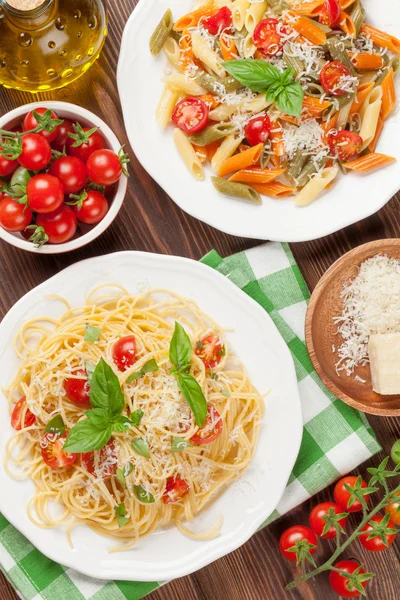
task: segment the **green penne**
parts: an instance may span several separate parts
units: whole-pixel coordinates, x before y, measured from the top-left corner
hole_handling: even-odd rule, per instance
[[[271,154],[271,148],[269,143],[264,145],[262,153],[260,159],[260,165],[262,169],[266,168],[270,160]]]
[[[164,44],[171,32],[173,27],[173,18],[171,10],[167,9],[162,18],[160,22],[157,26],[152,35],[149,42],[150,51],[153,56],[155,56],[159,54],[163,48]]]
[[[305,65],[304,61],[303,61],[292,54],[292,45],[289,43],[287,43],[284,48],[284,53],[283,58],[287,67],[292,67],[295,71],[296,77],[305,70]]]
[[[353,4],[350,16],[354,24],[356,31],[356,36],[358,36],[360,32],[360,30],[365,18],[365,10],[362,4],[359,0],[358,0]]]
[[[221,97],[225,95],[225,93],[230,93],[235,91],[244,87],[243,85],[231,76],[226,77],[223,79],[210,74],[203,71],[199,71],[195,76],[196,81],[203,87],[207,90]]]
[[[260,194],[248,185],[240,183],[232,182],[213,176],[211,179],[214,186],[219,192],[225,195],[231,196],[246,200],[256,204],[261,204],[262,200]]]
[[[343,63],[349,70],[353,76],[356,75],[356,72],[347,53],[346,47],[341,39],[337,37],[332,37],[327,40],[326,45],[330,54],[334,59],[339,61]]]
[[[297,179],[302,171],[307,160],[308,160],[308,156],[304,154],[304,150],[298,149],[293,157],[289,163],[286,173],[286,176],[297,186]]]
[[[311,176],[319,171],[323,167],[324,167],[329,158],[325,157],[317,160],[309,160],[297,178],[296,183],[298,187],[304,187],[310,180]]]
[[[234,125],[230,123],[226,123],[222,122],[207,127],[198,133],[194,134],[189,137],[190,142],[198,146],[205,146],[213,142],[221,139],[233,133],[236,129]]]

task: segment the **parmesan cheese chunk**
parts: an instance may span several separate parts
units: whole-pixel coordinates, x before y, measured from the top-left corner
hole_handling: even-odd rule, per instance
[[[368,349],[370,362],[373,390],[379,394],[390,395],[400,394],[400,333],[393,333],[391,334],[381,334],[371,335],[369,340]]]

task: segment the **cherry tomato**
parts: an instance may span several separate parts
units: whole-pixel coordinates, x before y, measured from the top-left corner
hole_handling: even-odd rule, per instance
[[[95,151],[105,149],[106,147],[106,141],[103,135],[98,131],[96,131],[90,135],[87,143],[84,143],[78,146],[74,146],[74,140],[70,138],[69,153],[74,156],[86,163],[88,159]],[[86,134],[90,129],[85,127],[83,130]]]
[[[19,204],[14,200],[5,194],[0,201],[0,225],[6,230],[10,232],[21,232],[32,222],[32,212],[30,208],[23,204]]]
[[[38,214],[36,221],[38,227],[43,227],[44,231],[48,237],[48,241],[53,244],[60,244],[68,241],[75,235],[77,227],[77,219],[75,213],[70,207],[63,204],[58,209],[53,212],[45,214]]]
[[[256,117],[250,120],[246,125],[244,129],[245,136],[250,145],[253,146],[263,143],[267,140],[270,134],[271,128],[271,124],[269,116],[265,114],[265,116]]]
[[[340,85],[343,85],[343,78],[351,77],[351,74],[349,70],[344,64],[339,61],[333,61],[325,64],[321,71],[320,76],[321,85],[326,92],[335,96],[345,95],[347,93],[346,89],[342,89]]]
[[[392,503],[385,507],[385,513],[390,514],[390,521],[396,525],[400,525],[400,492],[397,492],[394,496],[393,501]]]
[[[6,158],[0,155],[0,177],[8,177],[12,175],[15,171],[19,165],[19,164],[17,160],[9,160]],[[1,146],[0,150],[2,150]]]
[[[192,435],[191,442],[197,445],[203,445],[211,443],[215,440],[221,435],[223,427],[223,423],[221,418],[217,410],[213,406],[209,404],[207,408],[207,414],[205,422],[202,428],[199,429],[196,434]]]
[[[396,440],[393,445],[391,449],[391,458],[396,465],[399,464],[400,464],[400,440]]]
[[[169,477],[166,482],[166,486],[165,491],[162,497],[164,504],[173,503],[178,501],[188,494],[190,487],[185,480],[175,477]]]
[[[56,160],[51,167],[49,172],[60,180],[64,188],[65,194],[74,194],[78,192],[86,185],[88,178],[88,174],[84,162],[73,156],[68,156],[66,157],[62,157]]]
[[[123,172],[120,160],[117,154],[115,154],[112,150],[106,149],[98,150],[91,154],[86,164],[89,177],[95,184],[107,186],[116,183],[120,178]]]
[[[335,571],[330,571],[329,582],[333,591],[343,598],[352,598],[360,596],[360,592],[356,589],[350,590],[348,586],[350,580],[341,574]],[[344,560],[334,564],[334,567],[351,574],[360,566],[356,561]],[[361,583],[365,590],[367,583],[367,581]],[[366,570],[361,569],[359,574],[364,574]]]
[[[42,116],[48,110],[44,107],[40,107],[28,113],[25,118],[23,124],[23,131],[30,131],[34,129],[38,126],[38,122],[35,117],[33,113],[35,112]],[[38,133],[50,143],[57,139],[58,133],[58,126],[51,132],[43,130]],[[59,119],[58,115],[52,110],[51,117],[54,119]]]
[[[63,450],[63,446],[67,437],[69,432],[66,432],[61,436],[57,433],[50,432],[45,434],[40,443],[42,458],[48,466],[54,469],[68,467],[75,463],[78,455],[74,453],[68,453]]]
[[[331,526],[327,533],[322,536],[322,533],[326,524],[323,516],[327,516],[330,508],[334,508],[335,514],[339,514],[343,513],[342,507],[332,502],[325,502],[319,504],[314,507],[310,514],[309,520],[311,529],[318,535],[326,539],[335,538],[336,536],[336,530],[334,526]],[[344,529],[346,525],[346,518],[342,518],[344,519],[339,520],[339,523]]]
[[[287,34],[287,32],[277,19],[273,18],[267,18],[260,21],[256,27],[253,34],[253,42],[259,51],[266,56],[273,56],[282,50],[283,44],[283,36]]]
[[[81,222],[92,225],[99,223],[104,218],[108,211],[108,203],[104,195],[97,191],[92,190],[88,190],[87,197],[83,202],[80,208],[76,205],[73,208],[77,217]]]
[[[195,351],[196,355],[200,357],[204,364],[206,368],[214,368],[218,365],[225,353],[225,347],[219,337],[215,335],[211,334],[197,341]]]
[[[308,527],[300,525],[296,525],[285,530],[281,536],[279,543],[280,551],[285,558],[292,562],[297,562],[296,552],[289,552],[289,549],[293,548],[297,542],[304,540],[310,544],[317,546],[317,539],[313,531]],[[315,552],[317,548],[310,548],[309,550],[312,555]]]
[[[57,127],[57,138],[53,141],[52,146],[57,150],[61,152],[70,145],[71,139],[68,134],[70,133],[74,133],[74,123],[68,119],[64,119],[62,124]]]
[[[350,498],[350,493],[345,489],[344,484],[354,487],[357,477],[355,476],[348,476],[339,480],[336,485],[334,489],[334,496],[335,502],[345,509],[347,513],[348,512],[358,512],[362,510],[362,504],[357,500],[355,500],[351,507],[348,507],[348,502]],[[367,485],[363,480],[361,486],[366,489]],[[369,495],[363,497],[367,503],[368,501]]]
[[[49,142],[42,136],[38,134],[27,134],[22,137],[22,152],[17,161],[25,168],[29,170],[38,171],[43,170],[49,163],[51,159],[51,148]]]
[[[360,530],[363,532],[368,532],[364,535],[360,535],[359,539],[363,547],[368,550],[374,552],[379,552],[385,550],[388,546],[392,545],[395,539],[396,534],[387,534],[386,538],[387,538],[388,545],[385,545],[379,536],[368,540],[369,534],[373,531],[373,527],[368,523]],[[384,517],[377,515],[371,518],[370,521],[377,523],[381,523]],[[389,520],[388,527],[390,528],[394,528],[394,523]]]
[[[363,140],[359,135],[354,132],[343,130],[339,130],[337,133],[329,135],[328,141],[332,154],[342,161],[348,161],[352,159],[360,153],[363,145]]]
[[[232,23],[232,12],[228,7],[224,6],[213,14],[201,20],[202,27],[209,31],[212,35],[216,35],[220,33],[225,29],[231,27]]]
[[[104,479],[112,476],[117,471],[117,460],[118,456],[114,444],[113,440],[110,440],[105,447],[98,451],[94,451],[81,454],[82,463],[90,474],[95,475]]]
[[[22,397],[15,405],[11,417],[11,424],[14,429],[18,431],[24,428],[29,427],[34,424],[36,420],[36,416],[26,407],[26,398]],[[22,418],[24,414],[24,419]]]
[[[201,99],[193,97],[187,97],[176,104],[172,114],[172,120],[180,129],[186,133],[191,134],[201,131],[206,127],[209,115],[209,107]]]
[[[339,23],[341,15],[341,7],[338,0],[325,0],[324,4],[321,10],[319,17],[319,22],[331,28],[333,28]]]
[[[119,339],[114,345],[112,355],[113,353],[113,360],[117,367],[121,371],[125,371],[131,367],[135,363],[136,359],[136,340],[134,336],[126,336]]]
[[[57,178],[52,175],[46,173],[36,175],[29,180],[26,187],[28,202],[31,209],[39,213],[49,213],[55,211],[63,203],[64,197],[64,189],[62,184]]]
[[[68,398],[71,402],[79,407],[91,407],[90,399],[89,396],[90,388],[88,383],[86,371],[82,370],[75,371],[73,374],[77,376],[83,376],[86,378],[84,379],[66,378],[64,381],[63,386],[66,392]]]

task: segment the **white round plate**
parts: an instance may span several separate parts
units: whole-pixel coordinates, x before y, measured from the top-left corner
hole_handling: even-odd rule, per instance
[[[283,493],[298,453],[302,435],[302,416],[294,366],[289,350],[267,313],[255,302],[228,280],[209,267],[188,259],[133,252],[122,252],[83,261],[67,268],[31,291],[15,304],[0,325],[0,387],[8,384],[19,364],[13,349],[13,336],[25,321],[38,316],[60,316],[66,309],[58,301],[45,298],[51,294],[63,295],[74,306],[81,306],[89,291],[98,284],[110,282],[125,285],[134,295],[143,286],[168,288],[196,301],[200,307],[222,326],[232,328],[226,340],[247,367],[251,379],[261,394],[271,392],[266,401],[266,409],[256,454],[252,462],[241,478],[228,487],[190,526],[199,531],[208,530],[223,514],[224,520],[221,536],[209,541],[195,541],[184,536],[174,527],[158,531],[143,539],[131,550],[119,553],[108,553],[111,542],[82,525],[73,530],[74,549],[69,548],[63,528],[41,529],[33,525],[26,515],[26,504],[35,489],[31,481],[16,481],[8,476],[0,464],[0,512],[43,553],[55,561],[95,578],[152,581],[162,581],[186,575],[229,553],[248,540],[275,508]],[[0,404],[0,455],[4,456],[5,445],[12,432],[5,396]]]
[[[168,61],[162,52],[157,58],[152,57],[149,50],[149,38],[167,8],[171,8],[175,19],[190,11],[194,0],[140,0],[126,26],[122,42],[117,78],[127,132],[132,148],[141,164],[174,201],[189,214],[226,233],[250,238],[294,242],[313,240],[332,233],[371,215],[384,206],[400,187],[400,160],[386,168],[371,174],[362,175],[354,173],[340,179],[327,193],[307,207],[296,207],[292,198],[275,200],[264,196],[262,205],[255,205],[219,194],[214,188],[210,180],[211,171],[206,172],[206,181],[200,182],[196,181],[183,163],[174,146],[171,126],[162,132],[155,120],[155,110],[163,88],[161,81]],[[363,0],[367,13],[367,22],[400,38],[400,3],[396,0]],[[398,111],[386,123],[377,151],[400,158],[398,143],[400,135],[400,117]],[[396,82],[400,93],[400,77]]]

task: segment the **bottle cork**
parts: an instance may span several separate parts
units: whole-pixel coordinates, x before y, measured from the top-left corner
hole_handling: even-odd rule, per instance
[[[29,11],[33,10],[37,8],[44,3],[45,0],[6,0],[7,4],[13,8],[20,11]]]

